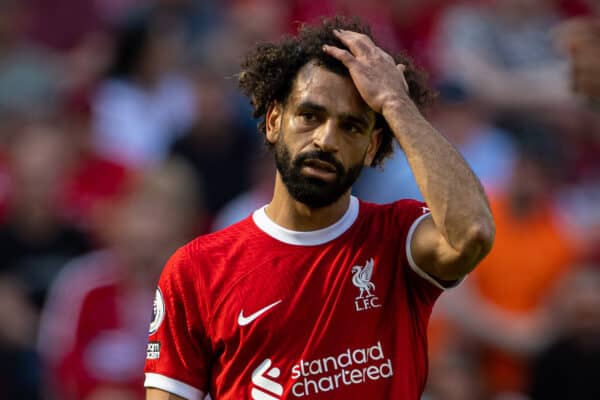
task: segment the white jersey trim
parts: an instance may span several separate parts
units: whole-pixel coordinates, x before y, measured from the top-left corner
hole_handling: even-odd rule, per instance
[[[144,387],[149,388],[156,388],[176,395],[188,400],[200,400],[204,399],[204,393],[194,387],[180,381],[155,373],[145,373],[145,378]]]
[[[265,211],[266,206],[255,211],[252,216],[254,222],[258,228],[270,236],[282,242],[293,245],[306,246],[311,246],[323,244],[335,239],[340,236],[349,229],[356,220],[359,213],[359,200],[355,197],[351,195],[349,206],[344,215],[335,223],[325,228],[312,231],[295,231],[287,229],[277,224],[268,217]]]
[[[419,276],[435,286],[440,289],[444,290],[458,286],[464,279],[464,277],[456,281],[452,282],[450,286],[444,286],[438,281],[430,275],[424,271],[417,265],[412,256],[411,249],[412,238],[417,227],[422,220],[431,215],[431,213],[426,213],[417,218],[412,224],[408,232],[405,246],[407,259],[410,266],[413,271]]]

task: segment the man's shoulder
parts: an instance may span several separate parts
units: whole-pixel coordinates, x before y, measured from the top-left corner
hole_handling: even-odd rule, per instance
[[[268,250],[260,239],[260,234],[250,217],[222,230],[199,236],[178,249],[173,255],[163,270],[161,276],[161,289],[168,286],[169,282],[178,282],[177,287],[187,287],[190,293],[201,294],[207,298],[219,298],[223,292],[241,277],[261,259]]]
[[[424,202],[414,199],[400,199],[390,203],[380,204],[360,200],[360,206],[361,214],[372,217],[383,216],[392,213],[412,212],[416,210],[427,208]]]
[[[218,231],[201,235],[192,240],[184,245],[176,252],[175,257],[185,261],[183,262],[193,268],[200,266],[204,269],[211,269],[219,264],[228,263],[230,259],[234,258],[247,250],[250,243],[256,242],[258,231],[250,216],[241,221]],[[253,243],[252,247],[256,247]]]
[[[360,201],[360,223],[361,229],[376,233],[378,238],[382,235],[389,237],[393,237],[402,236],[406,234],[414,222],[421,216],[430,212],[425,203],[412,199],[401,199],[391,203],[379,204]]]

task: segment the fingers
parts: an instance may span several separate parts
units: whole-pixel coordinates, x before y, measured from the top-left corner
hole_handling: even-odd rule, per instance
[[[359,59],[365,57],[377,56],[382,57],[386,60],[393,62],[393,57],[375,45],[369,36],[358,32],[336,29],[332,31],[336,36],[349,51],[348,53],[355,58]],[[336,53],[345,58],[346,61],[350,61],[349,57],[342,56],[341,53]],[[330,48],[334,46],[326,46]],[[340,61],[345,62],[341,58]]]
[[[354,56],[348,51],[337,47],[328,45],[323,45],[323,51],[329,55],[337,59],[341,62],[347,67],[350,67],[351,64],[356,61]]]
[[[344,45],[350,49],[351,53],[356,56],[363,55],[367,54],[375,49],[377,47],[375,45],[369,37],[363,34],[357,32],[344,30],[337,30],[332,31],[336,36]]]

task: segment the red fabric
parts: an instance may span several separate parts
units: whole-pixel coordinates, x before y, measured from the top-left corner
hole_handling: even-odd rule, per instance
[[[151,348],[156,351],[146,362],[146,372],[173,379],[179,387],[192,387],[219,399],[292,399],[297,397],[327,399],[372,398],[419,399],[427,376],[426,328],[432,307],[441,290],[413,272],[408,263],[405,248],[408,231],[414,221],[426,211],[422,203],[406,200],[383,206],[361,203],[358,217],[349,228],[334,239],[318,245],[292,245],[274,238],[258,227],[251,217],[222,231],[201,237],[181,248],[169,261],[160,278],[159,287],[164,301],[156,300],[155,311],[157,330],[149,338]],[[373,263],[371,298],[366,294],[361,298],[353,267],[366,268],[371,259]],[[261,315],[249,323],[239,326],[239,319],[248,318],[257,312]]]
[[[337,15],[342,15],[348,17],[353,17],[358,16],[364,21],[370,24],[374,36],[379,44],[384,48],[393,51],[398,50],[398,44],[394,35],[394,30],[392,14],[392,2],[388,0],[380,0],[375,2],[327,0],[321,1],[297,0],[291,5],[290,20],[290,33],[295,34],[300,23],[318,23],[321,18]]]
[[[142,292],[127,284],[111,258],[99,253],[95,253],[63,272],[54,286],[42,319],[41,336],[41,353],[45,362],[49,380],[58,398],[66,400],[78,400],[86,398],[97,390],[109,388],[129,393],[131,398],[144,399],[143,379],[144,345],[150,314],[139,311],[151,300],[151,292]]]
[[[575,17],[588,15],[592,14],[592,10],[588,1],[584,0],[559,0],[557,3],[557,7],[563,16],[568,17]]]
[[[62,202],[62,213],[70,220],[84,226],[88,225],[92,220],[94,208],[102,202],[113,199],[123,192],[131,172],[123,166],[90,153],[84,156],[73,171],[71,176],[66,179]]]
[[[69,50],[78,45],[80,40],[88,33],[100,30],[103,24],[96,5],[97,2],[93,0],[33,0],[31,3],[31,35],[33,39],[51,48],[59,50]]]
[[[419,9],[413,12],[409,18],[401,14],[401,12],[396,12],[395,19],[395,37],[401,49],[413,59],[419,67],[424,68],[429,75],[435,70],[433,58],[436,50],[434,47],[440,18],[444,10],[445,10],[457,2],[453,0],[444,2],[430,2]]]

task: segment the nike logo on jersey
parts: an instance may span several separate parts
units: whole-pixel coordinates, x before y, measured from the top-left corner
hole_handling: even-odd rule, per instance
[[[275,302],[246,317],[243,314],[244,310],[240,311],[240,313],[238,317],[238,322],[239,326],[245,326],[249,324],[268,311],[283,301],[279,300]]]

